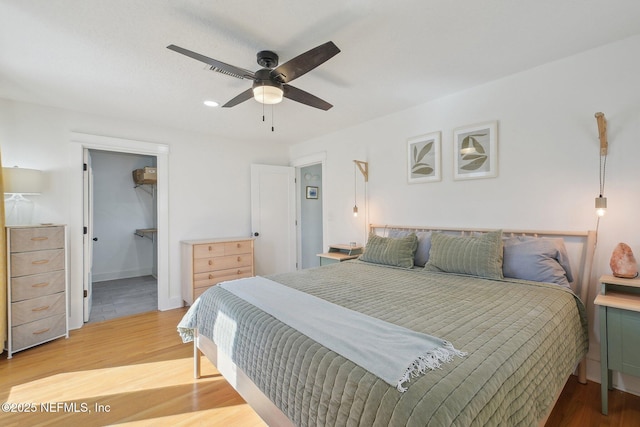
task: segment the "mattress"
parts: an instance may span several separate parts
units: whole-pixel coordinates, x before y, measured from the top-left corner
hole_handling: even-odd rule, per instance
[[[568,289],[556,285],[508,279],[492,280],[454,274],[400,269],[355,260],[318,268],[271,276],[270,279],[342,306],[394,324],[450,341],[458,349],[469,354],[412,379],[404,393],[362,368],[218,286],[211,288],[192,306],[179,326],[185,340],[190,338],[190,328],[215,341],[269,399],[297,426],[535,426],[548,412],[557,392],[588,349],[586,312],[580,300]]]

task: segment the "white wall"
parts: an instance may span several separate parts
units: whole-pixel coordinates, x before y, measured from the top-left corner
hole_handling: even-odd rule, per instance
[[[168,235],[169,267],[169,296],[180,296],[180,241],[186,239],[250,235],[250,163],[288,165],[288,151],[283,147],[266,143],[250,145],[238,141],[216,140],[206,135],[72,112],[60,109],[0,99],[0,143],[3,164],[40,169],[46,172],[49,183],[45,193],[37,197],[34,222],[68,223],[72,242],[79,241],[75,236],[81,232],[82,205],[75,201],[81,200],[82,185],[80,168],[83,160],[77,156],[77,143],[70,143],[73,132],[106,136],[130,140],[165,144],[169,147],[168,162],[169,231]],[[82,326],[82,248],[70,247],[71,279],[71,309],[70,324],[73,329]]]
[[[290,153],[292,160],[321,151],[326,152],[325,189],[329,242],[364,241],[365,219],[352,217],[353,193],[353,182],[353,159],[369,161],[369,222],[387,224],[571,230],[587,230],[597,227],[593,201],[599,194],[599,141],[595,113],[601,110],[608,120],[609,154],[607,165],[605,195],[608,199],[609,211],[600,223],[594,277],[611,272],[607,263],[617,242],[625,241],[640,256],[640,223],[634,219],[640,208],[640,198],[638,194],[640,147],[640,86],[637,82],[640,71],[640,36],[628,39],[552,63],[310,141],[293,146]],[[499,121],[499,174],[497,178],[461,181],[453,181],[453,130],[457,127],[493,120]],[[442,152],[443,180],[435,183],[407,184],[406,138],[442,130]],[[599,382],[599,329],[592,302],[598,286],[594,279],[588,303],[590,327],[589,377]],[[637,379],[617,377],[617,385],[638,393],[640,389]]]

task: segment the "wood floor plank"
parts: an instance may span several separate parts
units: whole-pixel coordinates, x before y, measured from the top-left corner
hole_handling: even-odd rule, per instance
[[[153,312],[90,324],[71,332],[69,340],[61,339],[18,353],[9,361],[4,355],[0,363],[0,400],[17,404],[35,404],[33,413],[0,413],[0,426],[67,426],[71,425],[100,426],[111,424],[168,426],[187,425],[227,426],[231,425],[262,426],[266,425],[220,375],[210,363],[203,361],[203,379],[193,379],[192,346],[181,342],[175,327],[187,310],[180,309],[163,312]]]
[[[162,312],[152,312],[90,324],[71,332],[69,339],[59,339],[16,354],[9,361],[4,354],[0,359],[0,401],[35,405],[33,413],[0,413],[0,426],[101,426],[115,424],[122,426],[220,426],[265,427],[264,423],[221,376],[209,362],[202,360],[203,377],[196,381],[192,375],[192,346],[181,342],[175,328],[186,310],[178,309]],[[565,387],[547,423],[546,427],[571,427],[600,426],[623,427],[640,426],[640,397],[614,390],[609,397],[610,415],[600,415],[600,387],[598,383],[579,384],[573,376]]]

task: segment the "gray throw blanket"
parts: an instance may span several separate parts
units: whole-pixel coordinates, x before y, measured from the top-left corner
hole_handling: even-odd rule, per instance
[[[462,357],[467,353],[456,350],[450,342],[383,321],[340,306],[259,276],[220,284],[220,286],[326,347],[332,350],[379,377],[402,392],[407,390],[404,384],[412,377],[440,367],[441,363],[452,361],[454,355]]]

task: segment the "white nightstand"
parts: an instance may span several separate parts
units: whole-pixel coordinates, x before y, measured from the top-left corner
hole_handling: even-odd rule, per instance
[[[363,247],[358,245],[340,244],[330,245],[328,252],[319,254],[316,255],[320,257],[320,266],[327,265],[344,261],[358,258],[363,252]]]

